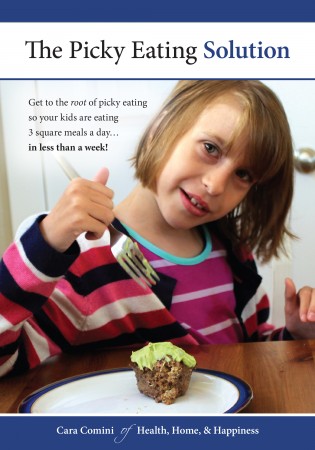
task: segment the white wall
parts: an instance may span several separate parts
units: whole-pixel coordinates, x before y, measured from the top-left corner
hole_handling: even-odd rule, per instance
[[[284,291],[284,279],[287,275],[292,277],[298,289],[305,285],[315,285],[315,276],[313,266],[313,258],[315,247],[315,173],[303,174],[295,170],[295,190],[291,215],[291,229],[300,239],[296,241],[291,241],[291,258],[288,260],[284,258],[279,261],[273,261],[270,267],[260,269],[269,281],[266,286],[273,299],[273,322],[279,325],[284,323],[283,307]],[[266,82],[279,96],[285,108],[291,128],[295,150],[304,147],[310,147],[315,149],[315,128],[314,124],[315,112],[315,81],[309,80],[270,80]]]
[[[50,209],[64,190],[68,181],[57,166],[51,155],[41,152],[28,152],[29,143],[43,143],[47,145],[53,143],[39,137],[35,142],[33,136],[29,138],[29,129],[34,127],[34,123],[28,120],[29,115],[57,115],[61,112],[88,115],[119,114],[119,124],[115,125],[104,122],[99,123],[103,129],[118,133],[117,137],[110,139],[108,152],[84,152],[66,153],[67,157],[83,177],[92,178],[100,166],[105,165],[110,168],[111,174],[109,184],[115,192],[115,201],[119,202],[130,189],[134,182],[129,160],[145,126],[156,111],[174,84],[174,81],[83,81],[79,80],[59,81],[1,81],[0,85],[2,101],[5,149],[6,153],[10,197],[12,208],[12,220],[14,233],[24,218],[38,211]],[[148,103],[148,108],[134,107],[106,108],[82,107],[29,107],[30,98],[45,99],[97,99],[101,100],[113,98],[122,100],[145,99]],[[88,131],[93,128],[98,131],[98,123],[60,122],[47,122],[40,124],[36,121],[36,130],[78,130],[82,127]],[[54,145],[61,139],[64,145],[79,144],[96,145],[107,142],[104,138],[87,136],[80,138],[52,138]]]

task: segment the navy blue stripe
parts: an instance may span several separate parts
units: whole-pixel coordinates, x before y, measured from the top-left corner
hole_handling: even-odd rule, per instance
[[[246,342],[257,342],[259,339],[259,335],[257,331],[256,330],[253,334],[246,339]]]
[[[38,322],[39,326],[47,335],[47,336],[61,348],[61,350],[65,352],[70,350],[71,346],[69,342],[65,338],[55,324],[55,323],[50,320],[43,310],[41,310],[34,314],[34,319]]]
[[[290,333],[287,329],[288,328],[284,328],[283,333],[283,340],[294,340],[294,339]]]
[[[88,348],[117,347],[122,346],[128,346],[136,344],[142,344],[146,342],[153,342],[168,341],[175,338],[179,338],[187,335],[187,332],[179,323],[175,322],[174,323],[167,325],[151,329],[143,328],[138,328],[135,332],[122,334],[115,338],[102,340],[94,343],[88,344],[84,344],[80,346],[81,349]]]
[[[61,0],[47,1],[43,4],[42,0],[15,0],[8,2],[3,2],[1,9],[1,21],[24,22],[147,22],[253,22],[311,22],[314,18],[314,11],[313,2],[309,0],[302,0],[298,3],[267,0],[257,6],[250,0],[241,0],[237,2],[232,0],[223,2],[211,2],[204,0],[196,1],[184,8],[181,0],[159,0],[159,2],[148,4],[147,0],[134,0],[130,2],[121,2],[98,0],[91,0],[87,2],[71,0],[65,1]]]
[[[83,296],[87,296],[97,289],[110,283],[128,279],[130,278],[128,274],[121,267],[118,263],[109,264],[94,268],[88,272],[79,277],[69,271],[66,274],[65,279],[69,282],[76,293]],[[158,273],[160,280],[152,289],[155,294],[167,309],[170,309],[172,301],[173,292],[176,284],[176,280],[162,273]],[[127,291],[125,295],[128,295]]]
[[[168,325],[155,328],[154,329],[140,328],[131,333],[123,333],[115,338],[107,339],[105,338],[95,342],[85,343],[77,346],[73,346],[68,342],[60,331],[45,313],[42,310],[35,314],[35,317],[39,325],[49,337],[54,342],[61,348],[63,352],[72,353],[76,353],[86,349],[106,348],[122,346],[129,346],[135,344],[142,344],[148,341],[155,342],[169,340],[187,335],[187,331],[177,322]]]
[[[66,253],[59,253],[47,244],[42,235],[39,228],[39,224],[44,216],[42,216],[21,236],[21,242],[28,259],[38,270],[50,277],[58,277],[63,275],[79,255],[80,251],[79,245],[75,241]]]
[[[11,301],[25,308],[31,312],[35,312],[42,307],[46,300],[46,297],[32,292],[28,292],[21,289],[12,276],[2,260],[0,263],[0,292],[7,298]]]
[[[13,368],[8,375],[17,375],[24,372],[28,371],[30,367],[27,356],[27,353],[25,347],[23,339],[19,339],[19,350],[18,357],[13,367]]]
[[[0,348],[0,357],[6,356],[10,356],[14,354],[17,349],[19,345],[19,340],[1,347]]]
[[[139,328],[134,333],[125,333],[111,339],[100,340],[96,342],[86,343],[75,347],[71,347],[70,352],[75,353],[83,350],[129,346],[137,344],[141,345],[147,342],[154,342],[167,341],[175,338],[179,338],[187,335],[187,333],[177,322],[169,325],[152,329]]]
[[[268,318],[269,318],[269,314],[270,310],[269,308],[266,308],[262,309],[257,312],[257,316],[258,324],[261,324],[267,322]]]
[[[81,277],[75,276],[72,272],[68,271],[65,278],[70,283],[77,294],[84,296],[88,295],[95,290],[112,282],[124,280],[130,278],[128,274],[124,271],[118,263],[114,263],[110,264],[97,267],[85,273]]]

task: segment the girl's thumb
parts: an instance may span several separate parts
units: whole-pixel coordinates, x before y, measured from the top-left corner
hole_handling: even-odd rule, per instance
[[[286,300],[294,300],[296,296],[296,288],[294,283],[292,279],[290,278],[286,278],[285,281],[285,296]]]
[[[104,167],[103,167],[98,171],[93,179],[93,181],[98,182],[104,185],[106,185],[107,182],[109,177],[109,172],[108,168]]]

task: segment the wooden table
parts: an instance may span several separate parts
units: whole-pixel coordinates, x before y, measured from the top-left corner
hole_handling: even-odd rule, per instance
[[[186,348],[197,359],[198,367],[226,372],[239,377],[251,385],[254,395],[252,400],[242,413],[315,413],[315,339],[304,341],[270,342],[226,345],[210,345]],[[120,350],[99,350],[92,353],[76,355],[63,355],[52,358],[47,362],[23,375],[7,377],[0,380],[0,413],[16,413],[19,404],[27,395],[44,386],[67,377],[99,370],[128,367],[130,358],[130,348]]]

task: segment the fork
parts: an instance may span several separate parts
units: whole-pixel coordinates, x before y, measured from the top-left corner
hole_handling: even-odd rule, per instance
[[[159,281],[159,277],[155,271],[140,250],[137,244],[132,239],[116,229],[111,223],[108,227],[110,235],[110,244],[112,253],[117,261],[130,277],[134,279],[137,283],[143,287],[155,285]],[[76,171],[62,155],[54,153],[55,159],[68,178],[71,180],[80,177]]]

